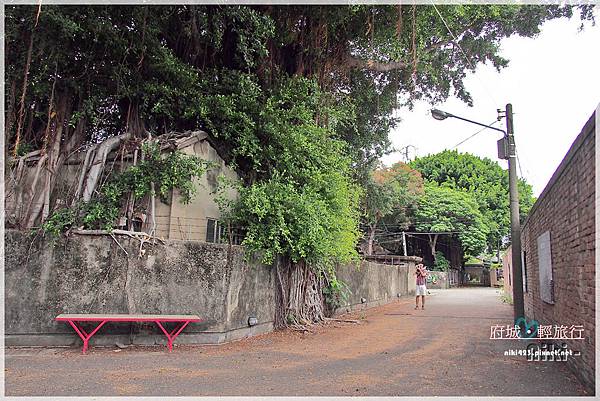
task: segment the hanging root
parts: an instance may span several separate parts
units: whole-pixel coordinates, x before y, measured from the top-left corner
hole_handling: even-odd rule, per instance
[[[154,243],[158,241],[165,245],[164,239],[154,236],[148,234],[144,232],[131,231],[115,229],[111,231],[103,230],[73,230],[69,232],[71,233],[81,235],[110,235],[113,239],[121,248],[128,256],[128,254],[126,251],[116,239],[114,235],[125,235],[131,238],[138,240],[140,243],[138,255],[138,258],[140,258],[144,255],[146,251],[143,247],[145,243],[149,243],[150,239]]]
[[[310,331],[309,327],[314,324],[324,320],[324,302],[322,290],[323,285],[322,278],[309,266],[304,262],[293,263],[287,260],[278,262],[275,267],[277,276],[276,309],[275,323],[276,327],[281,328],[287,327],[297,331]]]

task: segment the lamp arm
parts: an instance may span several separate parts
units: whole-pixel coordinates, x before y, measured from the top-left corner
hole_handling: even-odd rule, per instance
[[[448,113],[448,116],[451,117],[461,120],[477,125],[484,127],[501,132],[506,136],[508,136],[507,135],[506,131],[498,128],[471,120],[461,117]]]

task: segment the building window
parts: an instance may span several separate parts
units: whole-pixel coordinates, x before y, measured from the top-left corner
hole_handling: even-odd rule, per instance
[[[208,218],[207,221],[206,242],[215,243],[228,243],[231,241],[231,245],[241,245],[242,242],[245,236],[245,230],[238,227],[232,226],[231,228],[231,232],[228,231],[228,226],[215,219]]]
[[[540,289],[540,296],[543,301],[550,304],[554,304],[553,277],[552,268],[551,247],[550,232],[548,230],[537,238],[539,279]]]
[[[207,223],[206,242],[216,243],[220,243],[225,236],[224,228],[218,220],[214,219],[208,218]]]

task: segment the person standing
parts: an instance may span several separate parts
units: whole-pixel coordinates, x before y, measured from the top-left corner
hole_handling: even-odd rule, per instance
[[[421,309],[424,310],[425,299],[426,291],[427,291],[426,286],[426,281],[428,273],[424,265],[422,264],[417,264],[415,273],[416,277],[416,303],[415,310],[419,309],[419,295],[421,298]]]

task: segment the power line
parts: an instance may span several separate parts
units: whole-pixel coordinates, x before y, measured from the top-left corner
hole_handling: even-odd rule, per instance
[[[521,165],[518,153],[516,146],[515,147],[515,153],[517,161],[517,166],[518,164],[520,174],[523,179],[525,178],[522,171],[521,166]]]
[[[489,127],[483,127],[483,128],[479,130],[465,139],[460,142],[451,149],[455,149],[459,146],[477,135],[488,128]],[[488,124],[489,126],[493,125],[497,122],[499,121],[495,120],[493,122]]]

